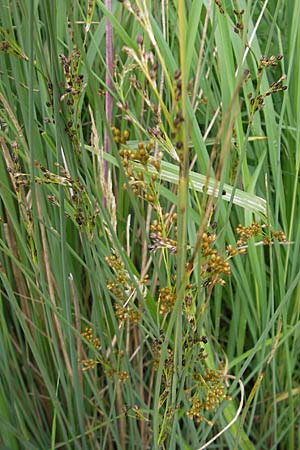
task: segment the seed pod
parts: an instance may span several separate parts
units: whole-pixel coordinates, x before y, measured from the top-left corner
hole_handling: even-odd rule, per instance
[[[178,69],[177,69],[174,74],[174,79],[177,80],[181,77],[181,71]]]
[[[142,45],[143,43],[143,36],[141,35],[137,35],[136,40],[136,41],[138,45]]]

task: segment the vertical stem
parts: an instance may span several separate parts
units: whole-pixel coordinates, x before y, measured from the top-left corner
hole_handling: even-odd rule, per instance
[[[182,141],[182,151],[180,155],[179,179],[178,190],[178,210],[177,214],[178,218],[178,245],[177,268],[177,291],[181,288],[185,278],[186,249],[187,241],[187,207],[188,193],[189,171],[189,159],[188,138],[187,134],[188,130],[187,109],[187,95],[186,88],[187,84],[185,66],[185,11],[184,0],[178,0],[179,37],[180,51],[180,65],[182,85],[182,92],[181,105],[184,122],[181,127],[180,133],[180,137]]]
[[[30,155],[31,188],[32,208],[32,216],[31,218],[33,227],[29,237],[30,241],[30,246],[34,262],[38,265],[39,258],[41,255],[40,251],[39,230],[37,207],[37,194],[35,180],[35,174],[36,170],[34,161],[37,159],[36,152],[36,148],[34,144],[34,134],[35,112],[33,92],[34,80],[34,35],[35,37],[34,28],[34,4],[33,0],[30,0],[29,5],[29,15],[30,19],[29,36],[29,78],[28,113],[28,147]]]
[[[178,222],[178,230],[176,286],[177,297],[176,302],[177,317],[176,318],[175,331],[174,366],[174,373],[172,387],[172,403],[175,407],[177,389],[182,366],[182,303],[185,295],[186,279],[186,266],[187,254],[186,255],[187,242],[188,197],[189,169],[188,127],[187,98],[187,93],[186,89],[187,83],[187,76],[185,68],[186,24],[184,0],[178,0],[179,46],[180,44],[180,64],[182,87],[181,109],[184,120],[179,135],[182,144],[180,156],[180,161],[178,187],[178,208],[177,212]]]
[[[113,66],[113,39],[112,26],[108,19],[106,19],[106,85],[107,87],[105,95],[105,106],[106,120],[109,127],[111,125],[112,115],[112,96],[110,92],[113,86],[112,80]],[[109,153],[109,135],[106,129],[105,131],[104,142],[104,152]],[[108,178],[108,162],[104,159],[104,178],[106,182]],[[112,11],[112,0],[106,0],[105,4],[107,9],[111,13]]]

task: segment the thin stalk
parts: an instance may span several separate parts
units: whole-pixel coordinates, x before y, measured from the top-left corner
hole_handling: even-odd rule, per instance
[[[78,369],[77,355],[74,343],[73,332],[71,327],[73,322],[71,305],[69,300],[70,296],[70,289],[68,279],[68,270],[69,266],[67,256],[67,236],[65,216],[65,200],[64,187],[60,185],[58,191],[58,196],[60,208],[59,211],[59,219],[61,263],[61,277],[60,281],[61,289],[61,299],[62,309],[68,325],[65,329],[65,334],[67,342],[67,347],[71,363],[72,371],[71,385],[74,391],[74,401],[71,395],[67,398],[68,410],[74,409],[71,423],[72,437],[76,441],[76,418],[78,423],[82,439],[79,445],[84,449],[87,448],[86,438],[84,432],[84,410],[82,394],[80,387]],[[53,86],[53,108],[55,124],[55,144],[57,159],[58,163],[62,166],[64,165],[63,151],[64,137],[62,130],[63,125],[60,110],[59,73],[57,61],[58,55],[57,41],[56,38],[57,32],[56,25],[57,23],[56,18],[58,2],[45,2],[45,8],[47,12],[50,41],[50,56],[52,64],[52,71],[51,75]]]
[[[33,71],[34,63],[33,44],[34,40],[33,29],[33,1],[30,1],[29,6],[29,16],[31,21],[29,30],[30,40],[30,48],[29,52],[30,56],[29,73],[29,93],[28,98],[29,102],[28,113],[28,145],[30,150],[31,180],[31,191],[33,199],[33,205],[35,205],[34,196],[35,198],[35,188],[34,179],[35,171],[34,156],[33,134],[34,114],[33,91]]]
[[[282,327],[282,323],[280,320],[278,324],[277,333],[270,354],[263,368],[260,372],[249,395],[242,414],[239,425],[235,445],[234,450],[238,450],[242,431],[245,420],[250,407],[253,400],[258,391],[262,381],[268,368],[268,367],[273,359],[278,346],[281,334]]]
[[[34,41],[34,8],[33,1],[31,0],[29,4],[29,15],[30,19],[29,36],[30,41],[29,52],[29,65],[28,108],[28,146],[30,157],[31,189],[32,205],[32,213],[33,229],[29,236],[32,258],[34,263],[37,264],[37,259],[35,255],[37,247],[40,250],[38,235],[37,205],[36,198],[37,195],[35,181],[35,166],[36,152],[34,142],[34,102],[33,93],[34,95],[33,87],[34,79],[33,81],[34,73],[34,49],[33,45]],[[37,252],[39,256],[41,252]]]
[[[106,86],[107,88],[105,94],[105,108],[106,120],[109,127],[111,125],[112,117],[112,98],[111,91],[113,87],[112,79],[113,67],[113,37],[112,26],[109,20],[110,19],[106,19]],[[104,152],[109,153],[109,145],[110,147],[109,136],[107,130],[105,130],[104,143]],[[104,167],[104,178],[107,183],[108,179],[108,164],[105,160],[103,161]],[[112,10],[112,0],[106,0],[106,7],[111,14]]]
[[[182,152],[180,155],[179,172],[178,187],[178,209],[177,213],[178,223],[178,234],[176,286],[177,297],[175,302],[178,306],[178,311],[175,326],[174,370],[172,390],[172,404],[175,408],[177,385],[178,387],[178,378],[181,374],[182,362],[182,303],[184,296],[187,281],[186,276],[187,246],[187,231],[188,209],[188,198],[189,194],[188,190],[189,180],[189,158],[188,135],[188,123],[187,92],[186,88],[187,84],[187,78],[185,61],[186,57],[186,28],[185,5],[183,0],[178,0],[178,8],[180,67],[181,72],[182,88],[181,108],[184,121],[179,134],[182,142]]]
[[[156,382],[154,396],[154,407],[153,424],[154,444],[156,449],[159,444],[160,435],[159,424],[159,400],[164,361],[167,350],[168,343],[171,337],[172,331],[175,328],[174,343],[174,371],[171,389],[171,407],[176,411],[177,397],[177,390],[182,369],[182,300],[184,297],[185,289],[187,282],[186,263],[187,259],[186,251],[187,247],[188,194],[189,176],[189,157],[188,134],[188,114],[187,101],[188,101],[186,89],[187,83],[187,77],[185,69],[185,32],[186,25],[184,0],[178,0],[177,6],[179,29],[180,64],[182,87],[181,108],[184,121],[181,127],[178,138],[182,142],[179,166],[178,189],[177,222],[178,226],[177,237],[177,258],[176,287],[176,300],[168,325],[165,335],[165,340],[161,348],[161,355],[156,377]],[[172,436],[169,448],[175,448],[176,429],[177,421],[173,419],[173,429],[170,436]]]

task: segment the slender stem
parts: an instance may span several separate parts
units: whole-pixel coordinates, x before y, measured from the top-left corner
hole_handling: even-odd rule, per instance
[[[182,108],[183,122],[179,135],[182,142],[182,151],[180,155],[178,187],[178,209],[177,213],[178,223],[177,271],[176,276],[176,287],[177,297],[176,299],[177,313],[175,328],[174,368],[174,372],[172,394],[172,400],[173,406],[175,406],[176,396],[176,388],[178,385],[178,378],[181,374],[182,362],[182,304],[184,297],[186,284],[187,236],[188,202],[189,164],[188,129],[187,94],[186,88],[187,84],[187,76],[185,68],[186,27],[185,6],[183,0],[178,0],[179,46],[180,44],[180,64],[182,87],[181,110]]]
[[[112,26],[109,20],[107,18],[106,23],[106,85],[107,87],[105,95],[105,106],[106,120],[109,127],[111,125],[112,115],[112,101],[113,101],[111,93],[110,93],[113,86],[112,80],[113,66],[113,37]],[[104,152],[109,153],[109,135],[106,129],[104,139]],[[107,182],[108,176],[108,163],[104,159],[104,178]],[[111,14],[112,10],[112,0],[106,0],[106,7]]]
[[[180,62],[182,85],[182,101],[181,99],[182,112],[184,121],[180,132],[182,143],[182,151],[180,155],[178,193],[178,211],[177,215],[178,221],[178,239],[177,268],[176,281],[178,294],[181,289],[185,279],[186,250],[187,244],[187,223],[188,207],[187,209],[189,174],[189,158],[188,137],[187,133],[188,129],[187,110],[187,103],[185,63],[185,8],[183,0],[178,0],[179,37],[180,47]]]

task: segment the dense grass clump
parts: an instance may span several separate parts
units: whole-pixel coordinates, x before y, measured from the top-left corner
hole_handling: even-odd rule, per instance
[[[86,450],[139,449],[299,449],[299,352],[300,279],[299,166],[300,126],[299,31],[300,9],[298,1],[249,1],[241,0],[113,1],[3,0],[0,21],[0,299],[0,448],[12,450],[71,449]]]

